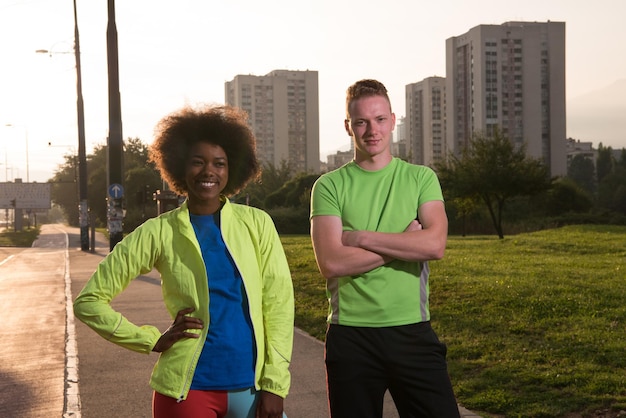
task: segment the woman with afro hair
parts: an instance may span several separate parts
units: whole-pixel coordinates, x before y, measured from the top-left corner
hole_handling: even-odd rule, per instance
[[[255,138],[247,123],[246,113],[231,106],[207,106],[198,108],[186,107],[163,118],[155,128],[155,139],[150,148],[150,157],[171,189],[187,198],[180,207],[148,220],[118,243],[101,263],[74,302],[74,311],[77,317],[106,339],[125,348],[143,353],[160,352],[149,382],[153,390],[153,418],[199,417],[264,418],[283,418],[283,401],[290,387],[289,366],[292,352],[294,311],[293,290],[290,272],[278,234],[269,215],[259,209],[229,202],[229,198],[258,176],[259,166],[255,151]],[[163,332],[150,325],[135,325],[111,307],[111,300],[125,289],[133,279],[154,269],[160,273],[164,303],[174,322]]]

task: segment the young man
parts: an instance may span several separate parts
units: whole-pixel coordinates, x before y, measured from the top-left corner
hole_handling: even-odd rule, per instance
[[[409,164],[392,156],[390,148],[395,119],[385,85],[375,80],[360,80],[347,89],[345,129],[354,141],[354,160],[339,169],[321,176],[313,187],[311,206],[311,235],[318,267],[327,281],[327,292],[330,302],[326,343],[326,367],[330,410],[332,418],[382,418],[384,393],[389,389],[401,417],[430,417],[437,418],[460,417],[447,370],[446,347],[438,339],[430,325],[428,275],[428,261],[443,258],[447,236],[447,221],[441,189],[435,173],[428,167]]]

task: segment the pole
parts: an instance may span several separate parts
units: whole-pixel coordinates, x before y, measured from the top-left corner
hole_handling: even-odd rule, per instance
[[[21,126],[24,128],[25,138],[26,161],[26,182],[29,183],[29,156],[28,135],[28,130],[27,126]],[[7,148],[5,143],[5,161],[6,171],[8,171],[8,166],[6,166],[7,160],[6,162],[7,156]],[[8,123],[4,126],[13,128],[17,126],[11,123]]]
[[[8,163],[8,152],[6,144],[6,141],[5,144],[5,182],[8,182],[8,172],[9,168]]]
[[[84,114],[84,106],[82,92],[82,84],[80,54],[80,48],[76,1],[73,1],[75,27],[74,31],[75,39],[75,46],[74,50],[75,54],[77,78],[77,112],[78,134],[78,154],[79,184],[79,217],[80,233],[81,251],[89,251],[89,223],[87,193],[87,175],[86,152],[85,137]]]
[[[122,183],[122,169],[123,146],[121,112],[119,83],[118,47],[114,0],[108,0],[107,50],[108,63],[109,99],[109,125],[108,148],[108,181],[109,187],[115,186],[119,190],[123,190]],[[108,197],[108,226],[110,241],[110,251],[123,238],[122,224],[123,218],[123,192],[118,195]]]
[[[26,178],[28,184],[29,182],[29,156],[28,137],[28,130],[26,126],[25,128],[25,136],[26,156]]]

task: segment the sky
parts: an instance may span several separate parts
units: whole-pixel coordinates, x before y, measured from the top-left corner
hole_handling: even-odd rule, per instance
[[[264,75],[276,69],[318,71],[320,106],[320,157],[348,147],[350,140],[343,128],[345,91],[356,80],[375,77],[387,86],[396,116],[404,116],[405,86],[431,76],[445,76],[445,43],[448,38],[464,34],[475,26],[513,21],[562,21],[566,23],[566,92],[568,101],[608,88],[617,81],[626,79],[626,57],[624,53],[626,4],[623,0],[597,0],[592,3],[580,0],[442,0],[438,1],[396,0],[235,0],[218,2],[207,0],[117,0],[115,9],[119,54],[119,71],[123,138],[140,138],[146,145],[152,142],[154,125],[164,116],[182,106],[224,102],[224,83],[241,74]],[[76,67],[74,53],[74,13],[72,0],[0,0],[0,181],[19,177],[26,181],[46,182],[64,160],[64,155],[77,153]],[[108,131],[108,92],[106,36],[108,18],[107,1],[77,0],[87,154],[97,145],[105,145]],[[602,144],[616,148],[626,147],[626,134],[603,137]],[[577,132],[568,124],[567,136],[577,138]],[[51,53],[35,53],[43,49]]]

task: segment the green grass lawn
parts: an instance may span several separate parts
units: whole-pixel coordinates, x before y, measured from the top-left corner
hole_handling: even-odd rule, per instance
[[[31,227],[29,228],[25,228],[21,231],[3,230],[5,231],[0,232],[0,247],[30,247],[39,235],[40,229],[39,227]]]
[[[513,236],[500,240],[493,236],[449,237],[446,255],[441,261],[431,262],[431,311],[433,327],[448,347],[449,370],[458,400],[465,407],[486,417],[548,417],[617,416],[617,412],[626,408],[626,227],[608,226],[573,226]],[[324,280],[317,271],[309,236],[283,236],[283,242],[293,275],[296,304],[296,325],[319,339],[324,340],[327,305]]]

